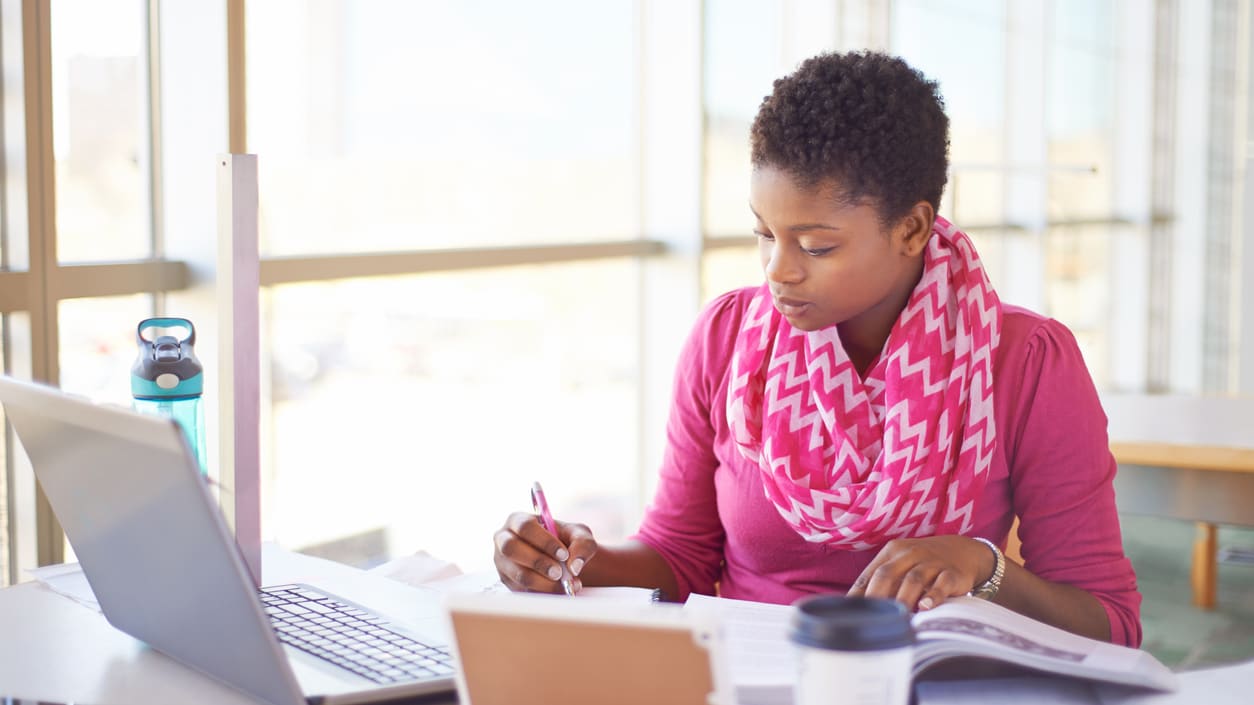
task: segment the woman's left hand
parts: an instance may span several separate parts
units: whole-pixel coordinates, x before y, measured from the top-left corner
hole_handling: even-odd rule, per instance
[[[847,594],[851,596],[894,598],[913,611],[927,610],[939,605],[950,597],[967,594],[990,578],[995,568],[995,557],[987,546],[969,537],[952,535],[909,539],[895,539],[886,544],[855,581]]]

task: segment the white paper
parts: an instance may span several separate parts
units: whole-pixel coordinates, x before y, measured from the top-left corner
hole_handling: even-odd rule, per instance
[[[501,581],[495,571],[479,571],[430,581],[423,584],[427,587],[432,588],[446,594],[483,593],[504,593],[509,591]]]
[[[509,592],[493,570],[465,574],[454,564],[434,557],[424,551],[391,561],[368,571],[406,584],[436,589],[444,594],[478,592]],[[97,612],[101,611],[91,587],[78,563],[65,563],[28,569],[27,574],[55,592]],[[653,591],[634,587],[586,587],[576,595],[584,598],[642,603],[651,601]],[[285,552],[272,542],[266,542],[263,546],[263,553]],[[307,582],[319,582],[316,575],[308,575],[302,579]],[[312,566],[322,565],[321,558],[307,561]],[[293,558],[302,554],[287,552]]]
[[[426,587],[435,589],[446,594],[485,593],[508,593],[509,589],[502,583],[495,571],[486,570],[421,583]],[[611,587],[583,587],[574,597],[614,601],[644,603],[652,601],[654,591],[646,588],[619,586]]]
[[[1202,703],[1209,705],[1247,705],[1254,697],[1250,694],[1254,686],[1254,660],[1232,665],[1179,673],[1179,690],[1173,693],[1146,693],[1102,684],[1097,690],[1102,705],[1191,705]]]
[[[776,687],[785,684],[789,693],[797,672],[797,654],[786,637],[792,606],[745,601],[692,594],[685,604],[685,609],[702,614],[713,614],[721,625],[728,673],[732,674],[734,685],[738,688]]]
[[[436,557],[424,551],[418,551],[411,555],[392,560],[369,570],[368,572],[386,577],[411,585],[417,586],[455,578],[463,575],[463,571],[455,564]]]
[[[28,569],[26,573],[57,593],[69,598],[74,601],[97,612],[101,611],[93,591],[78,563],[65,563]]]

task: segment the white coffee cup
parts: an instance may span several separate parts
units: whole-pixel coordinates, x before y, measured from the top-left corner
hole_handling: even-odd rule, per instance
[[[909,614],[904,606],[894,600],[833,595],[813,595],[796,602],[789,637],[798,649],[799,670],[794,702],[801,705],[907,705],[910,693],[911,659],[914,637]]]

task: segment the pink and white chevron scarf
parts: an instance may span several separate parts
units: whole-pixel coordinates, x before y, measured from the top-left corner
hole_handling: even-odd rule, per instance
[[[863,380],[849,360],[835,326],[811,332],[794,330],[775,308],[766,284],[753,298],[735,344],[727,411],[733,438],[744,455],[759,465],[766,495],[792,527],[806,540],[852,550],[875,548],[894,538],[970,532],[974,505],[984,488],[995,443],[992,366],[1001,328],[1001,305],[967,236],[938,216],[925,252],[923,275],[892,329],[883,350]]]

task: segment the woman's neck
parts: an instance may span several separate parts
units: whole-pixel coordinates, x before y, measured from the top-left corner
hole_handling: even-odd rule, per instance
[[[909,300],[923,273],[923,261],[920,257],[917,268],[887,297],[860,315],[837,326],[843,348],[860,376],[865,377],[868,370],[881,353],[892,330]]]

